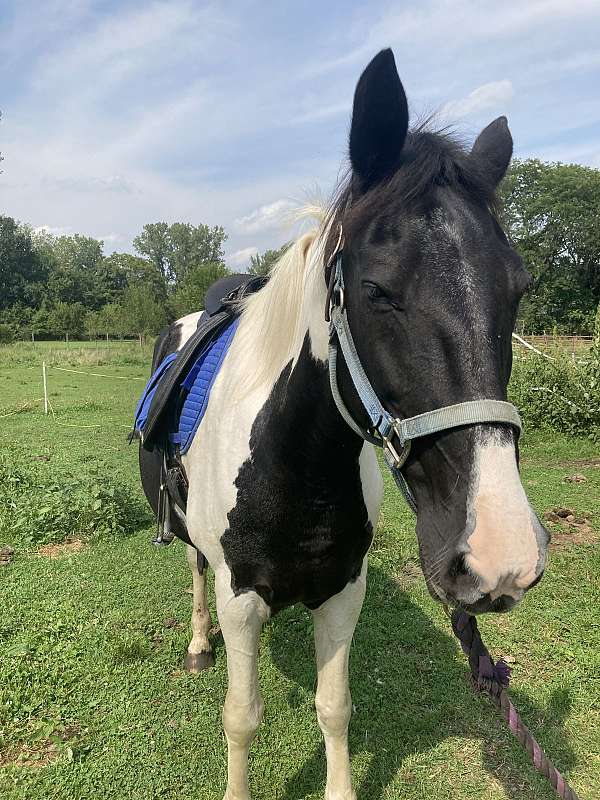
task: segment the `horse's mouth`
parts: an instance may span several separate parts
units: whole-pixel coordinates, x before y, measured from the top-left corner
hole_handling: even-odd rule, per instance
[[[516,598],[506,594],[502,594],[493,598],[488,594],[482,594],[476,599],[468,601],[458,599],[447,593],[433,581],[426,578],[426,585],[433,599],[440,603],[450,610],[458,608],[473,616],[485,613],[506,613],[515,607],[520,602],[521,597]]]

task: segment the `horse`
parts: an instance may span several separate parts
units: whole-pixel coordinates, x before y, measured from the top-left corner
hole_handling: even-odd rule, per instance
[[[365,594],[368,553],[382,500],[383,484],[374,444],[382,445],[398,481],[417,511],[416,528],[422,570],[433,599],[474,613],[508,611],[543,577],[549,537],[526,498],[518,470],[518,423],[506,400],[512,361],[511,337],[519,301],[532,279],[502,229],[496,195],[511,160],[513,144],[505,116],[485,127],[469,151],[450,134],[425,124],[410,128],[407,101],[391,49],[376,54],[356,83],[349,140],[349,172],[313,230],[300,235],[278,261],[264,287],[239,301],[239,325],[214,383],[204,418],[183,461],[189,484],[186,513],[187,553],[193,579],[192,636],[184,664],[194,673],[213,665],[203,553],[215,576],[216,608],[227,654],[228,686],[222,717],[228,748],[226,800],[249,800],[248,752],[264,712],[258,680],[258,644],[262,625],[282,608],[301,602],[313,613],[318,678],[315,703],[327,758],[326,800],[354,800],[348,748],[348,727],[351,714],[348,667],[349,650]],[[180,349],[195,329],[201,311],[175,322],[157,342],[154,364]],[[399,434],[410,421],[416,431],[409,442]],[[142,457],[142,474],[151,467]]]

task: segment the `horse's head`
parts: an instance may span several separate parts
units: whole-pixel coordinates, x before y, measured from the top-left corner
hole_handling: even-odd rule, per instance
[[[419,130],[409,132],[407,101],[390,50],[377,55],[360,78],[355,95],[350,140],[351,177],[337,205],[329,243],[330,251],[340,223],[344,232],[343,266],[348,320],[363,367],[386,410],[401,419],[467,400],[488,399],[505,400],[512,362],[511,337],[519,300],[531,279],[508,241],[495,213],[495,190],[511,162],[512,139],[504,116],[484,128],[469,153],[448,135]],[[469,611],[508,610],[542,577],[549,538],[527,500],[518,472],[517,432],[508,425],[480,424],[453,429],[415,440],[403,472],[418,504],[417,530],[423,570],[432,595],[445,602],[459,603]],[[340,390],[355,420],[369,424],[344,364],[340,365]]]

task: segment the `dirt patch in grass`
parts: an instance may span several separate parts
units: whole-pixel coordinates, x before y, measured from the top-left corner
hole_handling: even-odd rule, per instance
[[[423,575],[420,564],[417,558],[409,558],[403,565],[400,571],[394,575],[394,581],[399,585],[401,589],[406,589],[415,584]]]
[[[38,551],[39,556],[55,559],[65,557],[80,552],[86,547],[85,542],[79,539],[73,539],[57,544],[48,544],[41,547]]]
[[[556,507],[543,514],[544,521],[549,524],[552,537],[550,548],[554,550],[559,550],[572,545],[582,545],[596,543],[600,538],[589,522],[589,514],[578,514],[572,509],[561,507]]]
[[[558,464],[561,467],[572,467],[595,468],[600,468],[600,458],[587,458],[585,459],[578,459],[563,461]]]
[[[57,760],[60,756],[60,751],[57,745],[49,740],[45,740],[34,744],[22,744],[14,747],[0,754],[0,768],[5,767],[28,767],[39,768],[47,766]]]

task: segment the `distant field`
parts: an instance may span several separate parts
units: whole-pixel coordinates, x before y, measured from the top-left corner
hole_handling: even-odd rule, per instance
[[[180,543],[159,551],[149,546],[153,523],[144,506],[136,473],[137,448],[126,443],[134,406],[149,371],[151,344],[51,343],[0,347],[0,482],[31,480],[31,505],[44,521],[44,491],[58,498],[93,494],[98,484],[127,491],[135,513],[120,534],[95,536],[74,527],[44,540],[25,542],[7,504],[0,508],[0,544],[15,547],[11,562],[0,568],[0,794],[3,800],[110,798],[117,800],[220,800],[225,786],[225,745],[220,716],[226,689],[225,651],[217,628],[213,631],[218,663],[213,671],[190,677],[180,668],[190,635],[190,576]],[[539,778],[488,702],[470,691],[464,662],[440,607],[429,598],[419,568],[413,520],[386,474],[385,504],[370,558],[369,589],[351,657],[351,679],[354,707],[350,737],[353,772],[360,800],[553,800],[554,792]],[[513,614],[482,619],[483,634],[494,654],[507,656],[514,667],[512,695],[524,719],[584,800],[600,799],[600,460],[596,445],[586,439],[525,433],[521,448],[523,483],[540,515],[559,507],[573,511],[578,522],[550,522],[556,542],[544,581]],[[301,606],[284,611],[267,625],[262,636],[261,683],[265,701],[265,719],[251,752],[251,784],[256,800],[322,800],[326,764],[313,706],[315,674],[310,616]],[[43,416],[41,360],[48,362],[49,395],[55,415]],[[58,366],[111,376],[103,377],[58,371]]]

